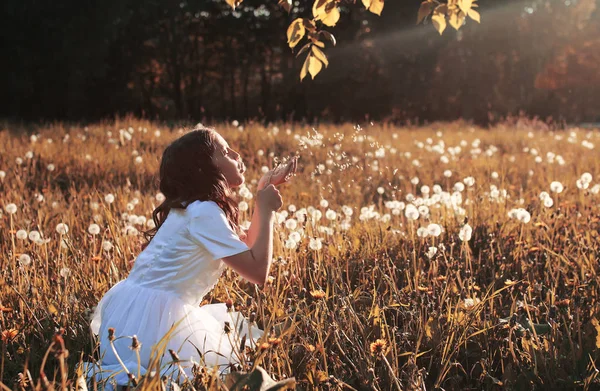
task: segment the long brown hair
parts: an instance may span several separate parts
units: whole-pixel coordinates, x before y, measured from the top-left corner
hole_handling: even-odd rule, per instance
[[[147,246],[166,219],[171,208],[184,209],[191,203],[197,200],[204,201],[214,201],[223,210],[232,229],[240,236],[241,232],[238,222],[239,212],[237,202],[232,198],[233,193],[224,176],[213,163],[212,158],[217,148],[216,133],[214,129],[199,125],[167,146],[163,153],[159,170],[160,180],[159,189],[166,199],[153,211],[152,215],[155,227],[143,233],[148,242],[143,247]]]

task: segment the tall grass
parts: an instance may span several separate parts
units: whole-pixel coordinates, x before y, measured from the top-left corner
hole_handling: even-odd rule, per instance
[[[263,367],[275,380],[294,376],[300,389],[414,390],[429,389],[598,389],[599,336],[598,273],[600,214],[599,158],[600,137],[597,131],[540,131],[525,126],[482,129],[455,122],[408,129],[369,124],[364,130],[352,125],[319,127],[318,131],[292,124],[272,126],[220,124],[216,128],[240,151],[247,166],[248,189],[253,193],[263,166],[273,167],[279,157],[297,153],[301,156],[298,176],[281,189],[285,201],[276,225],[275,256],[271,280],[263,287],[255,287],[228,269],[203,303],[232,301],[236,310],[255,321],[267,333],[255,348],[241,352],[249,363]],[[89,314],[105,292],[128,273],[144,241],[141,234],[152,211],[158,205],[156,173],[163,147],[180,134],[179,129],[129,118],[120,121],[73,127],[57,123],[24,132],[12,127],[0,133],[0,198],[3,213],[0,219],[0,327],[2,331],[0,377],[4,388],[16,389],[76,387],[75,364],[95,356],[96,345],[88,330]],[[200,371],[194,387],[208,387],[208,371]],[[412,221],[405,206],[412,203],[421,208],[418,219]],[[250,220],[254,199],[239,197],[250,205],[242,214],[242,221]],[[554,180],[565,186],[559,194],[550,189]],[[309,209],[304,220],[291,206]],[[98,224],[101,232],[91,235],[90,224]],[[553,206],[543,205],[549,196]]]

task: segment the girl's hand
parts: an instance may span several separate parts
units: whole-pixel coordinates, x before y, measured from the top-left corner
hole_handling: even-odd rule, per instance
[[[258,189],[262,189],[271,184],[275,186],[288,182],[291,178],[296,172],[297,166],[298,156],[295,156],[286,163],[278,165],[277,167],[267,172],[260,180],[258,185]]]
[[[283,204],[281,195],[277,189],[273,184],[270,184],[265,187],[257,192],[257,202],[259,206],[260,210],[267,211],[276,211],[281,208],[282,204]]]

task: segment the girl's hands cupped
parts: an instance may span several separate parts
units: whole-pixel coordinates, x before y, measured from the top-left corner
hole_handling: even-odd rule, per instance
[[[262,189],[271,184],[275,186],[288,182],[291,178],[296,172],[297,166],[298,156],[295,156],[286,163],[281,164],[266,173],[260,180],[258,184],[258,189]]]
[[[260,210],[272,212],[280,209],[283,203],[282,198],[279,192],[276,187],[272,184],[265,187],[257,192],[257,202],[259,206]]]

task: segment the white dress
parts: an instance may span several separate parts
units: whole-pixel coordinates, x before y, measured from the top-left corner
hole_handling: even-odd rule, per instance
[[[120,358],[131,374],[138,375],[138,359],[136,353],[130,349],[132,338],[118,338],[136,335],[141,345],[140,354],[141,375],[146,373],[154,345],[177,323],[163,355],[161,373],[166,373],[173,370],[169,349],[177,351],[186,375],[191,376],[191,362],[204,363],[211,368],[216,365],[223,370],[230,363],[238,363],[237,356],[232,353],[232,342],[235,349],[239,349],[239,339],[247,334],[246,345],[262,336],[263,331],[255,327],[248,328],[247,322],[236,312],[228,312],[224,303],[199,306],[202,299],[216,283],[225,265],[220,258],[247,251],[248,247],[231,228],[222,209],[214,201],[194,201],[185,210],[172,208],[167,218],[147,247],[139,255],[128,277],[115,285],[105,294],[95,310],[91,324],[91,331],[100,337],[101,366],[85,363],[88,379],[95,375],[97,381],[109,380],[106,384],[107,390],[116,384],[128,385],[128,376],[115,356],[108,340],[108,328],[114,328],[115,339],[114,344]],[[232,329],[229,334],[224,334],[225,321],[229,322]],[[203,362],[197,351],[196,347],[203,355]]]

